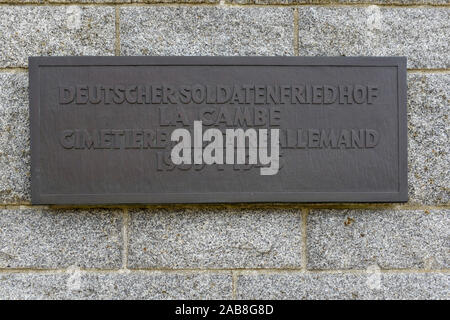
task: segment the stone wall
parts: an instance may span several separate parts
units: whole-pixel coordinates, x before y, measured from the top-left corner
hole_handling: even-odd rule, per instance
[[[399,299],[448,299],[450,283],[450,146],[449,142],[450,68],[450,6],[448,0],[284,0],[141,0],[80,0],[74,3],[68,0],[0,0],[0,299],[118,298],[269,299],[353,299],[376,298]],[[190,205],[82,207],[31,206],[30,201],[30,144],[28,106],[28,80],[27,57],[35,55],[275,55],[280,56],[367,55],[380,56],[399,55],[408,57],[409,203],[403,204],[350,204]]]

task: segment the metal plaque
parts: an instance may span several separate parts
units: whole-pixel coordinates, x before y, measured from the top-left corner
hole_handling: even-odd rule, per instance
[[[195,203],[231,202],[407,202],[406,58],[400,57],[83,57],[31,57],[29,61],[32,168],[32,202],[36,204]]]

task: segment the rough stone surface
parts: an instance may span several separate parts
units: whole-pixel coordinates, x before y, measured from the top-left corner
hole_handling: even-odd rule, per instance
[[[385,8],[376,6],[360,7],[344,6],[346,7],[299,7],[299,54],[311,56],[360,56],[408,56],[408,68],[450,68],[450,56],[448,52],[448,44],[450,40],[450,8]]]
[[[28,76],[24,73],[0,73],[0,203],[16,203],[25,202],[30,200],[30,142],[28,104]]]
[[[374,266],[384,269],[412,268],[439,269],[450,268],[450,210],[443,209],[441,210],[404,210],[400,211],[390,210],[312,210],[307,219],[307,245],[308,269],[364,269]]]
[[[408,74],[408,96],[409,160],[409,189],[410,201],[431,204],[450,204],[450,121],[449,117],[450,111],[450,74]]]
[[[115,12],[113,7],[49,6],[0,6],[0,13],[0,62],[0,67],[23,67],[28,65],[28,56],[83,55],[113,55],[115,39]]]
[[[301,263],[301,210],[233,210],[215,210],[211,209],[195,210],[178,210],[132,211],[131,215],[128,265],[132,268],[162,267],[179,268],[243,268],[247,267],[262,268],[286,268],[299,267]]]
[[[244,4],[322,4],[448,4],[448,0],[225,0],[225,3]],[[91,3],[122,4],[133,3],[179,3],[219,3],[219,0],[78,0],[75,2],[88,4]],[[74,0],[0,0],[0,3],[20,3],[63,3],[70,3]]]
[[[346,299],[392,299],[401,300],[438,299],[447,300],[449,296],[450,275],[439,273],[423,273],[419,274],[405,273],[381,273],[377,270],[368,270],[368,272],[359,274],[335,273],[301,273],[297,272],[281,274],[261,274],[246,272],[237,279],[237,299],[244,299]]]
[[[227,56],[242,55],[293,55],[293,10],[289,8],[247,8],[225,7],[192,7],[128,7],[120,8],[121,55],[223,55]]]
[[[0,268],[58,268],[75,266],[85,268],[122,268],[122,218],[121,211],[93,210],[50,210],[34,208],[35,209],[0,209]]]
[[[58,273],[0,273],[0,296],[4,299],[24,299],[28,300],[35,299],[118,299],[122,300],[129,299],[231,299],[232,287],[231,275],[227,273],[211,273],[207,272],[189,273],[136,272],[132,273],[126,272],[117,273],[99,272],[84,272],[74,268],[66,272]]]

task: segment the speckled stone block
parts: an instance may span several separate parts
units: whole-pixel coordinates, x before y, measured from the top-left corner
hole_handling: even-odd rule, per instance
[[[417,268],[424,269],[445,269],[450,267],[450,210],[446,209],[430,210],[312,210],[308,216],[307,223],[307,241],[308,269],[367,269],[375,266],[384,269]]]
[[[73,268],[61,273],[0,273],[0,298],[10,300],[25,300],[43,299],[47,300],[74,299],[105,300],[116,299],[121,300],[156,299],[231,299],[232,289],[232,279],[230,273],[222,273],[200,272],[195,273],[153,272],[123,272],[119,273],[101,272],[83,272],[76,268]]]
[[[28,100],[28,75],[25,73],[9,73],[0,73],[0,203],[21,203],[30,201],[30,142],[29,123]]]
[[[115,10],[111,7],[50,6],[0,6],[0,13],[0,62],[0,67],[27,67],[29,56],[85,55],[113,55],[115,39]]]
[[[121,211],[105,210],[78,210],[74,209],[58,210],[34,208],[30,209],[0,209],[0,268],[34,268],[41,269],[70,267],[118,269],[122,267],[122,216]]]
[[[252,8],[191,6],[187,7],[139,7],[120,7],[120,21],[121,55],[222,55],[226,56],[245,55],[293,55],[293,8]]]
[[[410,202],[433,204],[450,204],[450,121],[449,117],[450,111],[450,74],[428,74],[408,74],[408,133],[409,173],[408,177]]]
[[[242,4],[320,4],[361,4],[361,0],[225,0],[225,3]],[[219,0],[77,0],[77,3],[87,3],[116,4],[139,3],[147,3],[151,4],[156,3],[219,3]],[[363,0],[363,4],[447,4],[449,0]],[[0,0],[0,3],[56,3],[69,3],[74,1],[72,0]]]
[[[214,269],[227,268],[286,268],[299,267],[301,263],[301,212],[293,210],[260,209],[248,210],[241,209],[218,210],[206,208],[202,209],[131,211],[131,219],[129,231],[128,264],[130,268],[210,268]]]
[[[293,300],[301,299],[308,300],[331,299],[377,299],[402,300],[439,299],[446,300],[450,297],[448,287],[450,279],[450,275],[443,273],[382,273],[378,270],[370,270],[366,273],[355,274],[345,273],[302,273],[298,272],[275,274],[261,274],[249,272],[244,272],[238,278],[236,291],[238,299],[276,299]]]
[[[380,7],[372,5],[367,7],[299,7],[299,54],[309,56],[408,56],[408,68],[450,68],[450,56],[448,52],[448,44],[450,40],[450,8],[402,8]]]

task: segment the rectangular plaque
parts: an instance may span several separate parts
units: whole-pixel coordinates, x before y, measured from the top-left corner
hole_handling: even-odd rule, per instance
[[[32,202],[36,204],[191,203],[235,202],[407,202],[406,58],[400,57],[97,57],[31,57],[29,61],[32,168]]]

